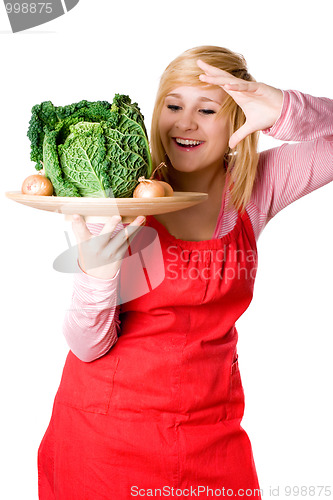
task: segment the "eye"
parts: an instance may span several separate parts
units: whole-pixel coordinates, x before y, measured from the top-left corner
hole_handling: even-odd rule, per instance
[[[181,107],[176,105],[172,105],[171,104],[167,105],[167,108],[171,110],[172,111],[177,111],[181,109]]]
[[[214,110],[210,109],[200,109],[199,112],[205,115],[213,114],[217,113]]]

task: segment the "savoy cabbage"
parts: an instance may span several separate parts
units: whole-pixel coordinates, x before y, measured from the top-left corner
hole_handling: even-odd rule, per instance
[[[141,176],[149,177],[153,171],[148,139],[143,117],[137,104],[132,102],[128,96],[116,94],[111,105],[108,101],[89,102],[85,101],[62,107],[55,107],[49,100],[33,107],[28,133],[31,144],[31,160],[36,162],[36,170],[44,168],[45,174],[52,182],[55,195],[60,196],[113,197],[130,197],[137,184],[137,179]]]

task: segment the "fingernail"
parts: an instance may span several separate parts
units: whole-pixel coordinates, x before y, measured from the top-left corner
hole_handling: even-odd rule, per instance
[[[146,217],[142,216],[140,216],[137,218],[137,222],[140,224],[144,223],[146,221]]]

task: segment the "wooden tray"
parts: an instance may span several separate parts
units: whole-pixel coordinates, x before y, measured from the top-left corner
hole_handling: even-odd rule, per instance
[[[140,198],[105,198],[71,197],[42,196],[23,194],[19,191],[6,192],[6,196],[13,201],[41,210],[55,212],[70,216],[75,214],[79,214],[85,217],[86,221],[97,221],[97,217],[101,222],[107,217],[114,215],[121,215],[124,222],[131,220],[140,215],[154,215],[181,210],[205,201],[208,197],[208,193],[190,192],[174,192],[174,196],[170,197]],[[69,219],[72,217],[65,217]]]

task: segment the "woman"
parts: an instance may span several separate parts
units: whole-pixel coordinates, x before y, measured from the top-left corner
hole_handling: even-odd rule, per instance
[[[244,397],[238,365],[236,321],[251,303],[257,262],[256,241],[267,222],[283,208],[302,196],[333,180],[333,101],[290,91],[283,91],[252,80],[243,57],[225,49],[207,46],[189,50],[173,61],[162,76],[153,116],[151,145],[154,163],[166,162],[161,175],[178,191],[200,191],[209,193],[208,201],[183,211],[146,218],[146,226],[157,230],[163,254],[165,277],[160,285],[134,300],[119,305],[119,294],[131,281],[126,265],[120,266],[127,236],[139,228],[145,218],[134,220],[127,234],[115,230],[120,218],[112,217],[96,239],[79,215],[72,225],[80,247],[79,263],[83,272],[76,276],[71,310],[67,313],[64,329],[71,351],[68,355],[49,426],[39,449],[39,490],[41,499],[120,499],[155,496],[222,496],[244,497],[245,489],[259,499],[259,486],[248,436],[240,425],[244,408]],[[259,130],[279,139],[300,142],[256,153]],[[155,272],[160,274],[160,261],[149,262]],[[90,227],[96,234],[101,227]]]

